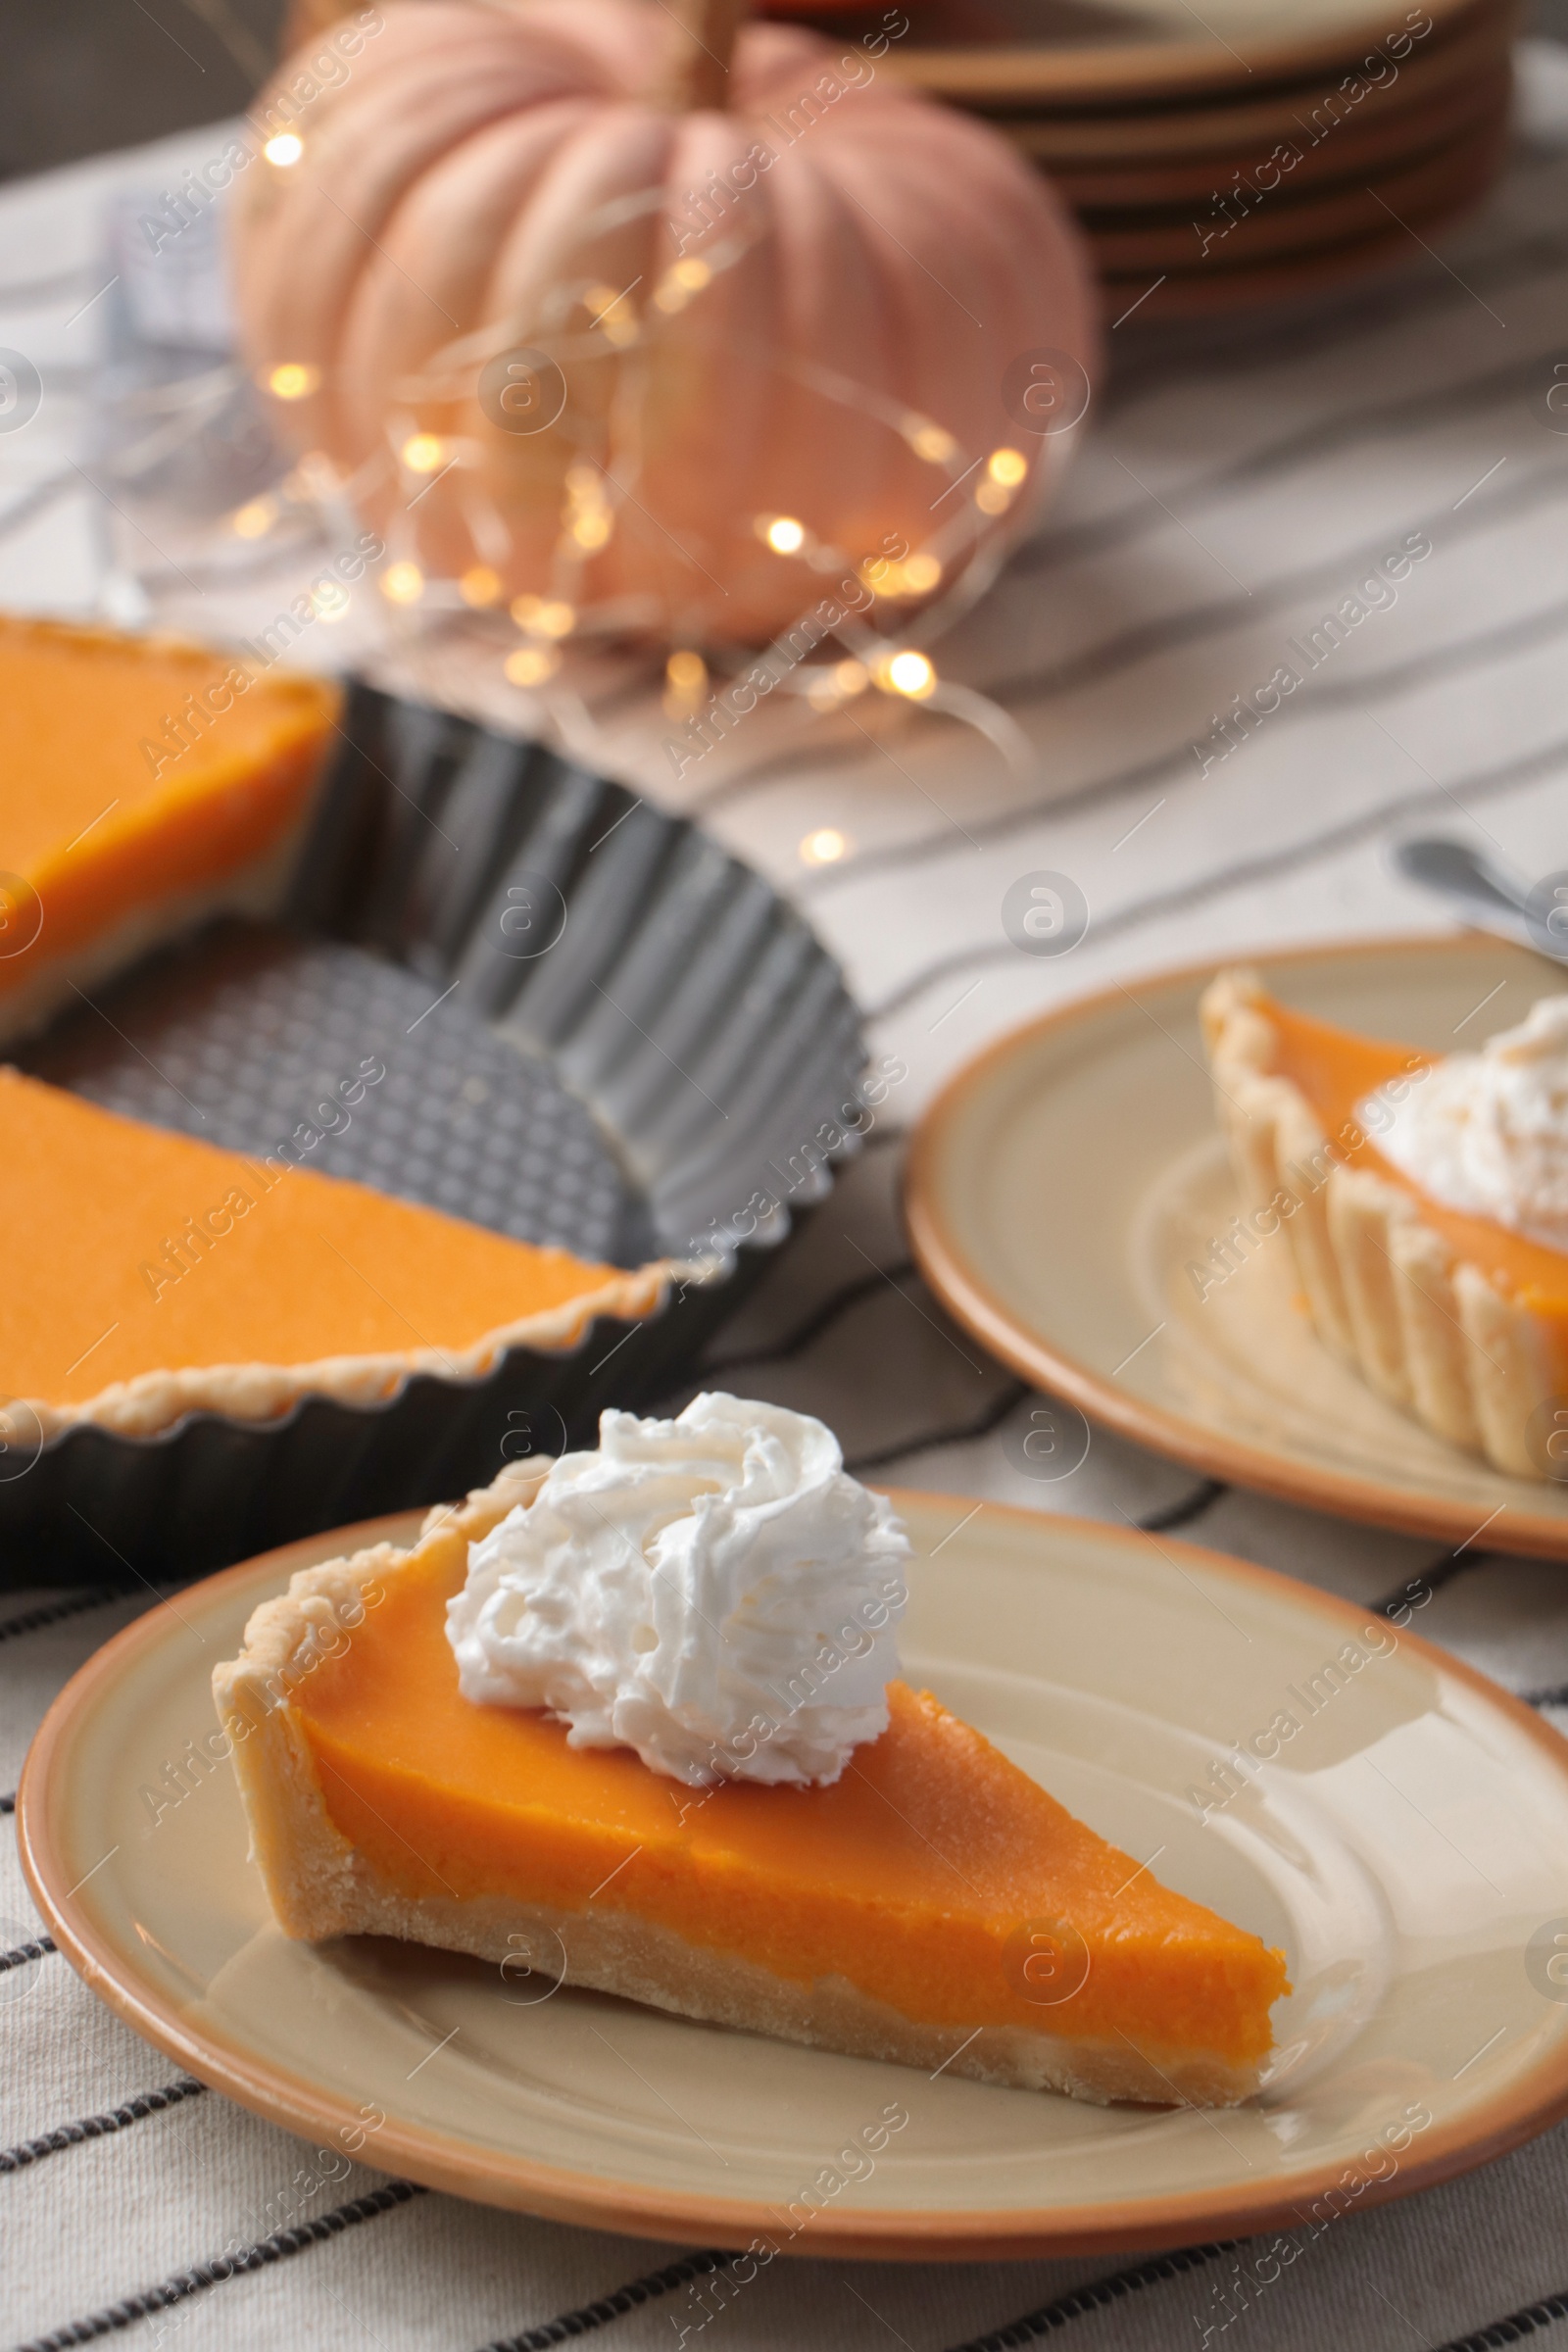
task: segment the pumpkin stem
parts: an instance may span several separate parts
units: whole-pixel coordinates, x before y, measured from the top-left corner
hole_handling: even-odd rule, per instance
[[[666,85],[666,101],[675,112],[725,111],[729,105],[731,57],[739,27],[749,13],[748,0],[675,0],[669,12],[677,18],[680,25]]]

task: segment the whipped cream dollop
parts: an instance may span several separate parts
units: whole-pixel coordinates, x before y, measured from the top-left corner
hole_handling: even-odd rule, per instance
[[[1485,1215],[1529,1239],[1568,1252],[1568,994],[1539,1000],[1523,1023],[1491,1038],[1480,1053],[1455,1054],[1365,1100],[1356,1114],[1384,1156],[1434,1200],[1454,1209]]]
[[[599,1449],[560,1457],[528,1505],[517,1507],[471,1550],[466,1585],[448,1604],[447,1630],[469,1701],[545,1709],[568,1723],[571,1745],[632,1747],[650,1768],[693,1787],[730,1778],[806,1784],[836,1781],[856,1746],[887,1729],[886,1683],[899,1672],[895,1628],[906,1598],[904,1570],[910,1549],[889,1504],[844,1471],[838,1442],[822,1422],[778,1406],[704,1393],[673,1421],[605,1411]]]

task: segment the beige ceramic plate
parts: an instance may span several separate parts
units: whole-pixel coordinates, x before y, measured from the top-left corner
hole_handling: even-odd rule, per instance
[[[1477,186],[1440,205],[1418,221],[1409,219],[1386,235],[1373,235],[1277,259],[1252,268],[1225,267],[1157,273],[1147,268],[1133,274],[1102,272],[1104,306],[1114,320],[1126,316],[1131,305],[1141,319],[1211,318],[1254,309],[1326,297],[1380,275],[1407,274],[1420,259],[1409,232],[1416,227],[1428,238],[1445,230],[1470,213],[1483,190]]]
[[[1189,272],[1249,269],[1272,264],[1288,268],[1293,257],[1366,240],[1389,230],[1391,209],[1402,223],[1421,224],[1480,193],[1499,170],[1506,143],[1508,92],[1506,80],[1493,91],[1479,120],[1426,155],[1372,173],[1364,185],[1301,192],[1270,209],[1266,203],[1236,220],[1214,206],[1168,207],[1128,214],[1090,212],[1081,224],[1101,270],[1123,278],[1131,272],[1166,269]],[[1406,232],[1406,240],[1417,262],[1421,249]]]
[[[1298,140],[1299,159],[1288,170],[1289,201],[1361,173],[1397,172],[1455,138],[1506,98],[1511,78],[1507,57],[1503,56],[1438,96],[1430,105],[1370,126],[1365,135],[1348,128],[1340,142],[1324,141],[1314,147]],[[1083,168],[1046,165],[1058,191],[1079,211],[1123,211],[1183,204],[1210,228],[1225,225],[1220,200],[1234,190],[1238,171],[1247,189],[1253,189],[1252,172],[1264,171],[1273,151],[1268,147],[1235,150],[1223,156],[1200,155],[1186,162],[1166,160],[1131,166]],[[1268,188],[1266,178],[1261,192],[1266,202],[1285,190]]]
[[[971,28],[961,9],[911,8],[910,37],[888,48],[882,69],[904,84],[949,100],[991,108],[1020,104],[1098,108],[1127,106],[1196,94],[1251,91],[1331,73],[1350,74],[1393,36],[1405,40],[1402,58],[1409,59],[1498,10],[1502,0],[1432,0],[1409,10],[1398,0],[1206,0],[1200,17],[1183,0],[1014,0],[1011,7],[991,6]],[[1427,27],[1410,39],[1425,15]]]
[[[1099,114],[1052,112],[1049,108],[989,114],[992,123],[1050,168],[1129,167],[1195,156],[1221,158],[1250,172],[1268,157],[1276,143],[1288,139],[1310,150],[1315,140],[1326,153],[1395,126],[1504,59],[1520,23],[1516,6],[1482,17],[1437,48],[1415,49],[1396,79],[1384,78],[1349,102],[1342,90],[1343,73],[1324,82],[1214,106]]]
[[[1568,2108],[1568,2009],[1544,1965],[1568,1915],[1568,1746],[1514,1700],[1413,1637],[1270,1573],[1179,1544],[947,1496],[898,1495],[914,1544],[906,1665],[1084,1818],[1174,1885],[1286,1947],[1296,1991],[1277,2009],[1274,2078],[1252,2104],[1218,2115],[1090,2106],[798,2048],[564,1989],[537,2001],[479,1962],[392,1942],[292,1945],[270,1927],[226,1765],[154,1821],[143,1793],[214,1725],[207,1679],[258,1601],[344,1539],[319,1538],[224,1573],[152,1611],[99,1652],[56,1702],[30,1754],[18,1807],[24,1865],[51,1931],[76,1968],[132,2026],[200,2077],[288,2128],[318,2137],[382,2108],[373,2160],[459,2193],[583,2223],[682,2240],[743,2243],[762,2233],[790,2252],[929,2259],[1122,2249],[1298,2224],[1451,2176],[1538,2132]],[[1300,1724],[1278,1759],[1236,1773],[1234,1796],[1203,1819],[1192,1790],[1218,1791],[1212,1769],[1289,1711]],[[355,1534],[403,1536],[412,1518]]]
[[[1261,1250],[1200,1300],[1187,1266],[1204,1260],[1240,1207],[1214,1120],[1196,1009],[1212,965],[1118,987],[1012,1034],[959,1072],[925,1115],[909,1155],[906,1204],[916,1257],[936,1292],[986,1347],[1029,1379],[1138,1441],[1212,1473],[1327,1510],[1463,1544],[1485,1528],[1488,1546],[1559,1556],[1568,1553],[1568,1487],[1512,1479],[1446,1446],[1378,1397],[1320,1345],[1293,1304],[1294,1281],[1278,1250]],[[1545,960],[1494,940],[1470,936],[1379,942],[1251,959],[1285,1002],[1343,1026],[1437,1053],[1477,1046],[1565,981]]]

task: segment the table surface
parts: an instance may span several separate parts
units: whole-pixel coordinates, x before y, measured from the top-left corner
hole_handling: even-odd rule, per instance
[[[1565,859],[1568,439],[1543,428],[1543,398],[1568,338],[1568,55],[1527,44],[1516,158],[1484,215],[1393,279],[1296,314],[1181,330],[1114,329],[1107,389],[1053,516],[939,655],[944,674],[986,690],[1028,743],[1011,764],[974,729],[910,710],[893,734],[764,706],[673,795],[806,905],[869,1012],[872,1046],[909,1068],[832,1201],[714,1347],[713,1380],[821,1415],[842,1434],[851,1467],[914,1486],[1182,1531],[1367,1603],[1421,1582],[1421,1631],[1520,1691],[1568,1682],[1568,1596],[1561,1566],[1363,1529],[1213,1485],[1101,1432],[1071,1478],[1036,1484],[1020,1446],[1030,1407],[1018,1383],[960,1349],[909,1266],[897,1213],[902,1136],[941,1079],[985,1041],[1036,1011],[1161,965],[1295,942],[1435,928],[1430,910],[1390,872],[1389,842],[1413,828],[1458,834],[1533,881]],[[955,2267],[779,2262],[728,2304],[689,2253],[483,2210],[361,2170],[323,2180],[300,2142],[184,2082],[49,1953],[0,1964],[0,2170],[12,2208],[2,2332],[56,2345],[128,2327],[130,2341],[233,2347],[308,2340],[325,2351],[548,2342],[598,2329],[618,2352],[689,2342],[926,2352],[1067,2329],[1080,2352],[1226,2340],[1259,2352],[1449,2345],[1568,2287],[1568,2127],[1448,2187],[1338,2221],[1284,2267],[1247,2246],[1198,2256]],[[31,427],[0,441],[0,600],[10,607],[167,617],[213,633],[233,619],[217,596],[156,585],[75,466],[92,422],[106,197],[166,186],[220,130],[82,166],[0,192],[0,335],[39,368],[45,400]],[[143,1601],[13,1592],[0,1604],[0,1787],[12,1788],[31,1732],[63,1680]],[[1202,771],[1192,743],[1412,530],[1433,552],[1242,751]],[[605,666],[555,719],[654,794],[673,797],[650,697]],[[1093,913],[1071,957],[1037,961],[1008,946],[999,916],[1008,884],[1042,867],[1070,874]],[[0,1950],[27,1945],[38,1926],[8,1841],[0,1860]],[[802,847],[830,827],[845,854],[813,868]],[[216,2263],[166,2303],[160,2284]]]

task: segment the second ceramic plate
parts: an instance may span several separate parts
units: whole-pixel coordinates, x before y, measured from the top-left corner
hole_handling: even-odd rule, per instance
[[[1568,1553],[1568,1486],[1512,1479],[1441,1442],[1378,1396],[1327,1350],[1293,1305],[1294,1278],[1276,1250],[1260,1250],[1217,1286],[1191,1279],[1241,1208],[1214,1118],[1196,1008],[1212,965],[1152,977],[1080,1003],[1008,1036],[959,1072],[925,1115],[908,1158],[906,1208],[915,1254],[934,1291],[986,1347],[1029,1380],[1133,1439],[1210,1473],[1328,1511],[1464,1544],[1558,1556]],[[1348,1028],[1440,1054],[1477,1047],[1568,979],[1524,950],[1473,935],[1363,943],[1251,960],[1286,1004]]]
[[[1540,2132],[1568,2107],[1568,2002],[1547,1972],[1568,1904],[1568,1746],[1523,1706],[1413,1636],[1290,1580],[1187,1545],[952,1496],[895,1494],[914,1546],[905,1666],[1081,1816],[1167,1882],[1285,1948],[1295,1991],[1275,2009],[1276,2054],[1260,2095],[1224,2115],[1082,2104],[757,2038],[590,1993],[517,1981],[462,1956],[372,1938],[290,1943],[270,1922],[228,1766],[197,1771],[189,1744],[212,1730],[211,1662],[233,1652],[251,1608],[343,1541],[319,1538],[226,1572],[148,1612],[96,1655],[59,1697],[32,1748],[19,1798],[19,1834],[31,1886],[61,1949],[126,2021],[207,2082],[302,2134],[351,2133],[381,2113],[365,2160],[488,2202],[662,2238],[742,2245],[761,2236],[792,2254],[969,2259],[1165,2245],[1314,2222],[1449,2177]],[[355,1532],[408,1540],[411,1520]]]
[[[969,0],[915,0],[903,14],[906,32],[887,50],[886,67],[895,79],[935,97],[986,107],[1031,103],[1065,108],[1174,104],[1190,94],[1257,90],[1333,71],[1348,75],[1392,36],[1404,38],[1404,58],[1422,41],[1442,42],[1494,9],[1494,0],[1428,0],[1423,30],[1415,32],[1416,11],[1400,22],[1368,0],[1298,0],[1287,9],[1276,0],[1208,0],[1201,17],[1181,0],[993,0],[978,8]],[[879,28],[884,19],[835,12],[819,22],[840,37]]]

